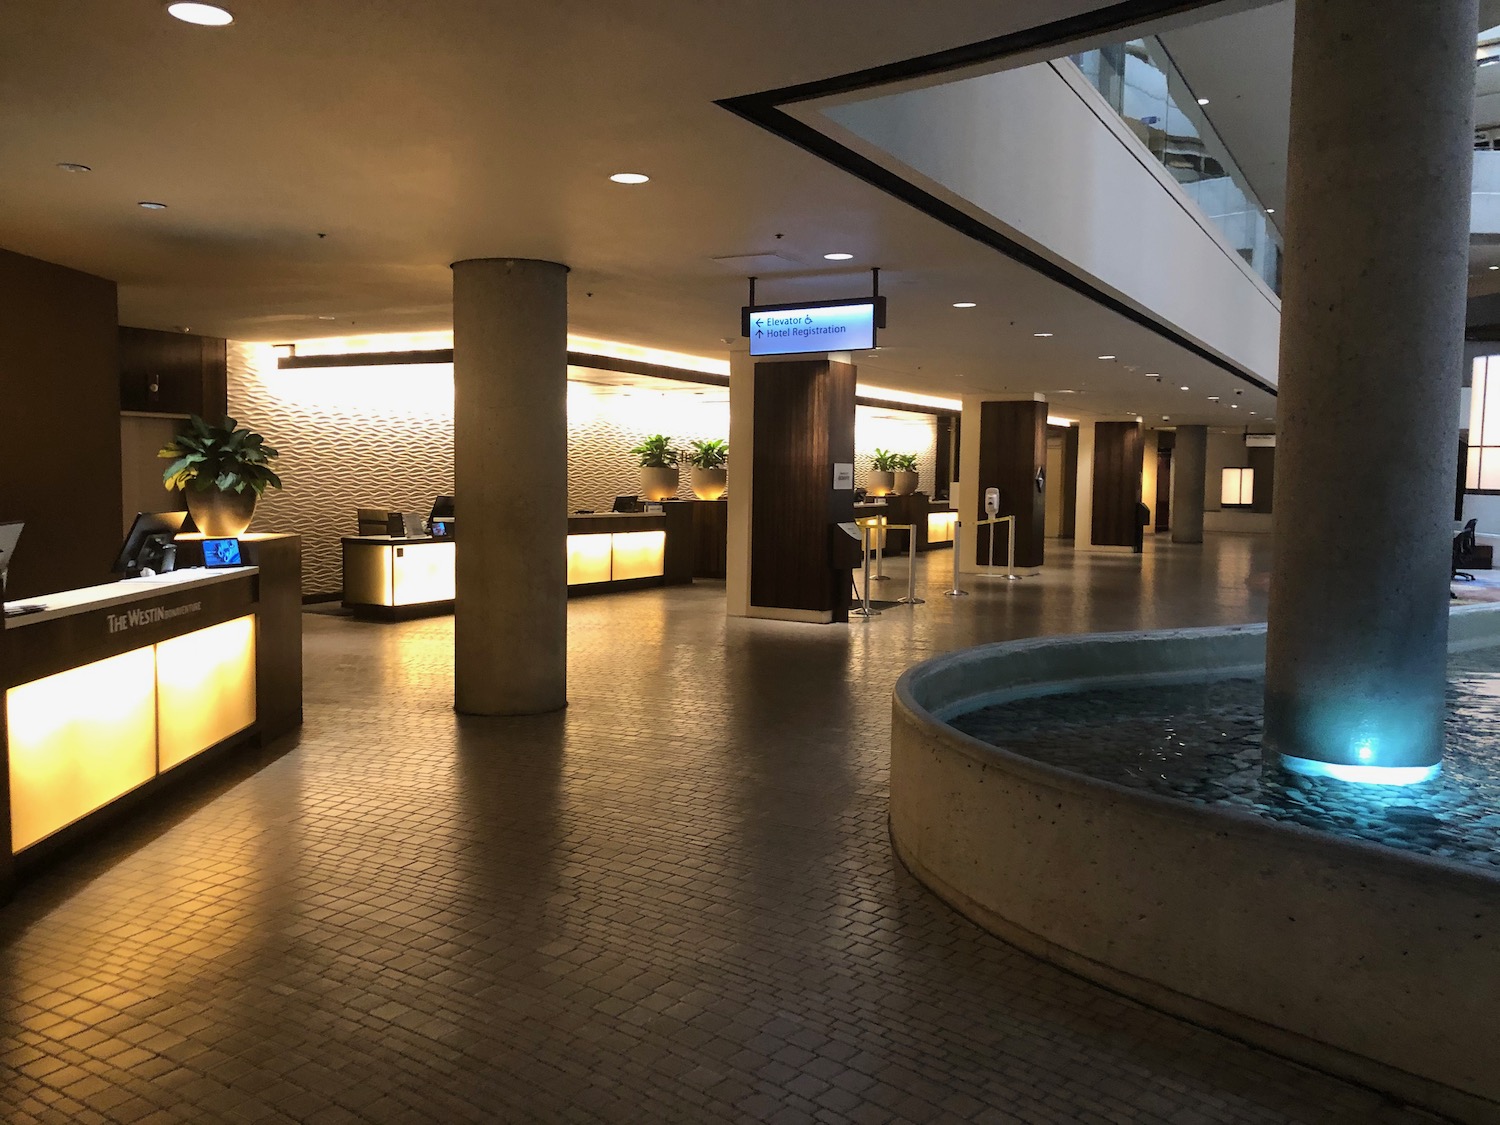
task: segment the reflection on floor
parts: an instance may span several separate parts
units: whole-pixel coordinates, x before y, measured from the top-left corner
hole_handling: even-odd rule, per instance
[[[1420,1119],[1367,1093],[1154,1013],[1025,956],[974,928],[920,888],[890,856],[885,819],[889,694],[900,670],[935,651],[1034,633],[1249,621],[1264,617],[1265,540],[1220,536],[1201,549],[1151,545],[1144,558],[1054,550],[1055,564],[1022,583],[966,579],[972,598],[944,599],[950,556],[936,553],[918,583],[928,603],[844,628],[724,620],[718,585],[578,600],[570,605],[572,704],[565,714],[513,721],[457,719],[450,708],[451,620],[376,625],[315,612],[307,616],[307,729],[291,751],[204,792],[30,886],[0,916],[0,1120],[18,1122],[975,1121],[1370,1122]]]

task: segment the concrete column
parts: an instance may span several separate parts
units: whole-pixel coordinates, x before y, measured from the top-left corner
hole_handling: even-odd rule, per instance
[[[1202,544],[1203,534],[1206,479],[1207,426],[1177,426],[1173,456],[1170,528],[1172,543]]]
[[[1298,0],[1294,59],[1274,515],[1275,551],[1270,595],[1265,734],[1266,759],[1305,772],[1392,783],[1419,780],[1437,770],[1442,750],[1450,545],[1469,230],[1476,0],[1417,5],[1405,0]]]
[[[567,520],[567,266],[529,259],[477,259],[454,263],[455,493],[458,519],[455,627],[455,707],[460,712],[484,715],[521,715],[553,711],[566,706]]]

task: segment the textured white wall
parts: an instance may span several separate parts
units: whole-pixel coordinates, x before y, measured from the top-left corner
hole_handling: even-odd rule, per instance
[[[277,467],[286,485],[284,492],[268,492],[257,512],[254,530],[300,533],[304,539],[304,593],[331,594],[341,589],[340,537],[355,533],[358,506],[428,512],[434,496],[453,492],[452,433],[453,389],[451,365],[381,366],[279,370],[270,345],[230,342],[228,380],[230,414],[261,432],[283,453]],[[647,435],[662,432],[684,449],[692,439],[729,438],[728,389],[688,385],[664,391],[599,386],[570,379],[568,395],[569,435],[569,508],[608,508],[615,496],[638,491],[638,466],[628,451]],[[859,406],[856,412],[856,481],[862,484],[868,471],[868,455],[876,447],[918,454],[922,488],[931,490],[935,463],[935,422],[930,415]],[[685,470],[679,496],[691,498]]]

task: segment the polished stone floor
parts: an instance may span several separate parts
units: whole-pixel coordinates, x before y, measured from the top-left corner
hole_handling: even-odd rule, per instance
[[[982,641],[1049,632],[1240,622],[1264,617],[1266,542],[1224,535],[1202,548],[1151,547],[1145,557],[1059,553],[1042,576],[1013,584],[969,579],[973,597],[947,600],[948,555],[934,554],[920,584],[929,602],[844,628],[724,620],[721,585],[600,597],[571,604],[571,708],[530,720],[458,719],[450,709],[451,620],[369,625],[328,613],[307,614],[307,725],[298,742],[202,785],[24,888],[0,914],[0,1120],[75,1122],[845,1122],[1394,1122],[1426,1119],[1353,1087],[1148,1010],[1006,947],[927,894],[892,858],[886,833],[889,694],[900,670],[929,654]]]

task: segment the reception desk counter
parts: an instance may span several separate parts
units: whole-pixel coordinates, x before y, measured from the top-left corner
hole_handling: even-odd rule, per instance
[[[662,513],[634,514],[601,513],[569,516],[567,540],[567,578],[570,596],[692,582],[694,566],[693,516],[689,506],[667,504]],[[343,604],[357,613],[392,618],[450,610],[455,598],[456,540],[383,536],[356,536],[343,538]]]
[[[170,775],[206,753],[285,734],[301,724],[300,542],[296,536],[263,536],[243,540],[247,560],[259,564],[223,570],[192,569],[29,599],[41,610],[5,619],[0,635],[0,742],[5,752],[3,811],[5,847],[0,847],[0,898],[8,894],[16,872],[147,795]]]

